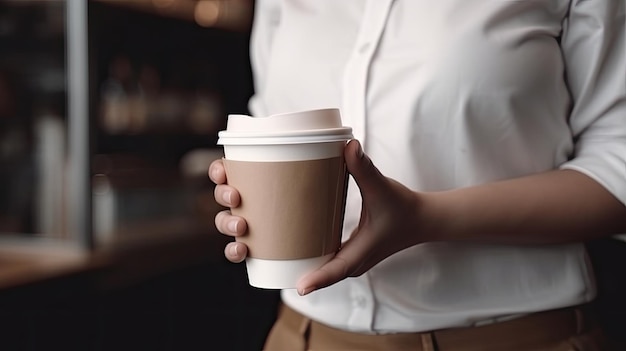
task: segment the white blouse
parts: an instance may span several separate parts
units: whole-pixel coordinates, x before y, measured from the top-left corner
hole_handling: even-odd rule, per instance
[[[259,0],[257,6],[251,48],[256,93],[249,103],[253,115],[264,115],[313,108],[340,107],[343,118],[382,173],[417,191],[434,191],[468,186],[560,168],[571,168],[589,175],[626,204],[626,0]],[[582,245],[522,247],[498,245],[447,243],[428,243],[411,247],[384,260],[365,274],[300,298],[293,289],[282,292],[284,302],[314,319],[339,328],[368,333],[419,331],[457,326],[478,325],[524,313],[582,303],[596,296],[590,270]],[[344,227],[344,240],[359,222],[360,192],[351,181]]]

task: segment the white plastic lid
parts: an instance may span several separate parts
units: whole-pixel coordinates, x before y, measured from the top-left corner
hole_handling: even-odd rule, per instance
[[[219,138],[217,144],[222,145],[253,145],[286,144],[332,142],[353,139],[352,128],[342,126],[341,117],[338,109],[331,108],[280,114],[264,117],[253,117],[245,115],[228,115],[227,129],[218,133]]]

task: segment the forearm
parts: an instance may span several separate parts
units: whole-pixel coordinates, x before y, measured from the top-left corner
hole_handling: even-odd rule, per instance
[[[425,231],[429,241],[453,241],[484,242],[510,244],[541,244],[562,243],[587,240],[609,235],[626,232],[626,207],[603,187],[591,178],[579,172],[568,170],[558,170],[531,176],[443,192],[425,194],[423,217],[419,218],[426,227]]]

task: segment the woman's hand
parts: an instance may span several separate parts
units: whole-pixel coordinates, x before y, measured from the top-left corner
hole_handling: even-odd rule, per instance
[[[421,196],[395,181],[382,175],[363,152],[359,141],[353,140],[346,145],[345,154],[347,168],[359,187],[363,199],[359,226],[352,234],[349,240],[344,243],[335,257],[321,268],[300,279],[297,285],[299,294],[304,295],[316,290],[333,284],[348,277],[359,276],[390,255],[421,242],[417,235],[418,211],[421,207]]]
[[[231,208],[239,206],[240,202],[240,196],[236,189],[227,185],[227,179],[222,159],[211,162],[208,172],[209,178],[216,184],[214,193],[215,199],[220,205]],[[244,235],[247,230],[247,224],[245,219],[231,214],[230,210],[225,210],[218,213],[215,218],[215,224],[218,230],[222,233],[234,237]],[[243,261],[246,257],[248,250],[246,244],[235,242],[229,242],[225,248],[225,255],[228,260],[235,263]]]
[[[420,242],[417,236],[417,215],[421,200],[421,196],[395,181],[382,175],[363,152],[359,141],[353,140],[345,147],[345,158],[348,171],[352,175],[360,189],[363,201],[359,226],[352,234],[349,240],[344,243],[335,257],[321,268],[300,279],[297,285],[298,292],[302,295],[333,284],[348,277],[359,276],[390,255]],[[215,199],[220,205],[232,208],[240,204],[240,196],[236,189],[228,186],[222,160],[216,160],[209,166],[209,177],[215,184]],[[245,219],[232,215],[229,209],[218,213],[215,218],[216,227],[221,233],[235,237],[246,234],[247,226]],[[245,244],[232,242],[225,247],[225,257],[233,263],[244,261],[248,250]]]

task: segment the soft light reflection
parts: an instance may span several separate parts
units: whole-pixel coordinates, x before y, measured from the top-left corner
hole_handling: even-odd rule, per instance
[[[200,0],[196,5],[194,13],[194,18],[198,25],[205,27],[210,27],[215,25],[218,21],[220,16],[222,1],[208,0]]]
[[[151,12],[165,16],[184,20],[193,21],[199,26],[209,28],[219,28],[228,30],[245,31],[250,29],[253,12],[254,0],[96,0],[113,5],[129,7]]]

